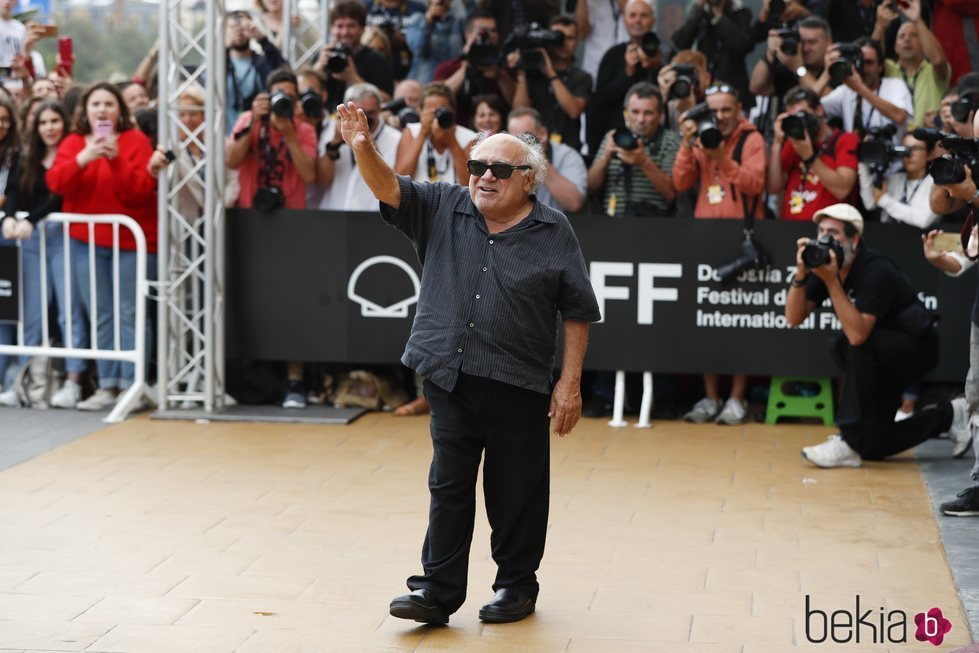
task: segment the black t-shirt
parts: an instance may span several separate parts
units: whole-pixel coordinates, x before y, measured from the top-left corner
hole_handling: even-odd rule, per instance
[[[533,107],[541,113],[544,123],[552,134],[561,135],[561,142],[577,150],[581,150],[581,118],[573,119],[558,104],[552,84],[542,74],[528,73],[528,91]],[[557,75],[574,96],[588,100],[591,94],[592,84],[591,75],[574,65]]]
[[[375,85],[382,91],[392,95],[394,91],[394,80],[392,67],[384,55],[372,49],[362,46],[359,51],[354,54],[354,64],[360,77],[365,81]],[[328,77],[327,85],[328,97],[327,110],[333,112],[338,104],[343,101],[343,96],[346,89],[346,83],[333,77],[328,71],[323,71]]]
[[[852,266],[843,284],[848,296],[859,312],[873,315],[878,319],[874,328],[904,330],[898,322],[897,314],[917,300],[916,294],[907,279],[889,259],[871,249],[861,246],[858,250]],[[825,285],[816,275],[811,275],[805,285],[807,299],[820,304],[829,296]]]

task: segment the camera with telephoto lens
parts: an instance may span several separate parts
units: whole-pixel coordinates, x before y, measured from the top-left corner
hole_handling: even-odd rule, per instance
[[[658,55],[660,50],[660,40],[657,34],[651,31],[643,35],[640,43],[640,47],[644,54],[649,57],[654,57]]]
[[[273,114],[279,117],[290,119],[294,117],[294,102],[293,98],[282,90],[275,90],[269,95],[270,108]]]
[[[304,114],[310,118],[319,121],[324,117],[324,107],[321,95],[312,89],[308,89],[300,95],[300,102]]]
[[[455,114],[451,109],[444,107],[440,107],[435,110],[434,118],[441,129],[447,129],[451,127],[455,124]]]
[[[892,162],[905,158],[911,152],[907,146],[893,144],[893,137],[896,132],[896,127],[893,123],[869,130],[868,139],[858,143],[856,153],[859,162],[866,164],[874,175],[874,182],[876,187],[882,187],[884,177]]]
[[[402,129],[404,129],[407,125],[420,122],[420,117],[416,111],[411,107],[407,105],[405,97],[399,97],[381,106],[380,108],[382,112],[388,112],[397,115]]]
[[[741,244],[742,252],[740,256],[726,265],[719,267],[716,271],[721,283],[728,284],[735,280],[743,271],[750,269],[759,269],[767,267],[770,262],[769,257],[755,240],[751,237],[750,232],[746,232],[745,237]]]
[[[831,86],[836,87],[843,83],[852,73],[853,69],[862,74],[863,68],[863,58],[860,46],[850,43],[839,43],[834,45],[834,50],[835,48],[841,57],[830,64],[828,70]]]
[[[820,122],[817,116],[807,111],[798,111],[794,113],[786,116],[782,121],[782,130],[786,137],[796,140],[805,140],[807,133],[811,141],[815,141],[815,139],[820,127]]]
[[[799,32],[795,29],[783,28],[777,30],[776,35],[781,38],[781,43],[779,47],[780,51],[787,56],[794,56],[799,53],[800,37]]]
[[[973,180],[979,180],[979,140],[947,135],[941,141],[941,146],[948,152],[950,156],[933,159],[928,170],[936,185],[947,185],[956,184],[964,181],[966,175],[965,171],[966,165],[971,169]]]
[[[912,135],[915,139],[925,142],[928,152],[932,151],[937,143],[941,142],[948,135],[936,128],[930,127],[920,127],[913,130]]]
[[[676,77],[669,91],[669,99],[680,99],[689,97],[693,89],[699,85],[699,80],[694,66],[690,64],[676,63],[671,66],[672,70],[676,72]]]
[[[962,96],[950,104],[950,111],[952,116],[957,122],[964,123],[968,122],[970,114],[979,109],[979,94],[970,94]]]
[[[346,45],[341,43],[336,45],[330,50],[330,54],[327,60],[326,67],[329,72],[336,73],[341,73],[347,68],[348,62],[353,56],[352,50]]]
[[[613,141],[615,145],[624,150],[633,150],[640,146],[640,142],[636,135],[627,127],[618,127],[613,133]]]
[[[542,28],[537,22],[532,23],[515,28],[512,34],[507,40],[508,44],[512,44],[512,47],[523,49],[544,48],[563,45],[565,38],[565,34],[561,31]]]
[[[801,257],[805,266],[810,269],[822,266],[827,264],[831,261],[830,252],[831,250],[835,255],[838,266],[842,266],[844,261],[844,254],[843,249],[839,242],[829,234],[827,234],[815,240],[810,239],[808,243],[803,249]]]
[[[693,120],[697,125],[697,134],[702,146],[707,149],[714,149],[721,145],[723,141],[723,137],[718,127],[715,112],[704,102],[696,105],[686,112],[684,120]]]
[[[280,187],[273,185],[266,185],[257,189],[253,197],[253,207],[259,211],[266,213],[272,212],[284,207],[285,201],[284,195]]]
[[[492,43],[489,30],[485,28],[480,28],[474,41],[469,48],[468,52],[464,55],[469,64],[476,67],[492,66],[498,63],[500,56],[500,49]]]

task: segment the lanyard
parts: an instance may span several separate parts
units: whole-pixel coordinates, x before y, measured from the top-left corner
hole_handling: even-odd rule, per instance
[[[919,65],[918,69],[910,79],[908,77],[906,72],[902,66],[901,70],[905,83],[908,88],[913,100],[917,78],[922,70],[922,65]]]
[[[245,110],[244,101],[245,99],[242,94],[242,89],[249,76],[255,77],[256,73],[254,62],[254,58],[252,58],[248,67],[240,79],[236,75],[234,65],[231,66],[231,80],[233,88],[234,96],[233,108],[237,111],[241,112]]]
[[[614,43],[619,43],[619,38],[618,33],[619,27],[619,23],[622,13],[619,7],[617,0],[609,0],[609,4],[611,9],[613,19],[614,31]],[[586,0],[577,0],[580,1],[588,1]]]
[[[917,183],[908,195],[908,179],[905,177],[901,200],[901,204],[909,204],[915,195],[925,178],[924,175]]]
[[[801,175],[797,192],[801,194],[804,190],[811,165],[801,161],[800,162]],[[812,161],[812,163],[820,159],[820,158],[826,151],[829,144],[833,139],[833,134],[831,133],[829,137],[821,143]]]
[[[438,180],[441,175],[447,172],[450,166],[451,158],[451,154],[449,154],[445,167],[440,170],[438,169],[435,154],[434,148],[430,140],[426,142],[427,163],[429,180],[433,182]]]

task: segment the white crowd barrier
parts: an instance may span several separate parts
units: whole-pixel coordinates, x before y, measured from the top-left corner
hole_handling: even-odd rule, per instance
[[[108,360],[132,363],[135,369],[134,383],[122,393],[104,421],[112,423],[121,422],[146,399],[153,401],[146,379],[146,301],[149,291],[147,276],[147,251],[145,235],[137,222],[131,217],[118,214],[103,214],[89,215],[65,213],[52,213],[37,225],[40,251],[40,281],[42,330],[40,346],[24,346],[24,309],[23,274],[19,275],[20,283],[18,294],[21,309],[17,332],[17,345],[0,345],[0,354],[20,356],[41,356],[90,360]],[[71,289],[71,253],[69,227],[77,224],[86,224],[88,229],[89,290],[91,298],[89,321],[89,348],[73,348],[72,309],[75,301]],[[95,225],[107,224],[112,226],[112,252],[113,348],[103,349],[98,347],[97,329],[98,313],[95,266]],[[49,277],[45,223],[61,223],[64,249],[64,301],[65,331],[62,335],[65,342],[63,346],[51,346],[50,329],[48,314]],[[119,236],[121,228],[129,229],[136,243],[136,299],[133,349],[122,349],[121,342]]]

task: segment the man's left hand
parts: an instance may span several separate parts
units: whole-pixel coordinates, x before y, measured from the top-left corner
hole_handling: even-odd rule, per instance
[[[294,134],[295,130],[294,124],[292,118],[280,116],[273,112],[270,112],[270,122],[271,126],[281,133],[285,139],[285,137],[289,137]]]
[[[811,273],[821,280],[828,288],[832,282],[839,282],[839,263],[836,258],[836,253],[832,249],[828,251],[830,261],[825,264],[810,269]]]
[[[790,143],[797,154],[803,161],[810,159],[814,153],[814,149],[808,133],[806,132],[803,139],[795,139],[789,138]]]
[[[708,158],[718,164],[726,158],[726,151],[724,141],[718,147],[709,149],[704,147],[701,142],[701,147]]]
[[[648,154],[645,148],[641,142],[639,146],[631,150],[626,150],[618,147],[616,151],[618,157],[622,163],[634,166],[642,166],[648,158]]]
[[[886,182],[883,182],[881,187],[872,186],[872,191],[875,204],[879,204],[881,197],[886,194],[887,190],[887,186]]]
[[[580,382],[567,382],[562,379],[557,382],[552,393],[549,415],[552,419],[554,433],[561,437],[567,435],[574,428],[581,416],[582,404],[580,392]]]

